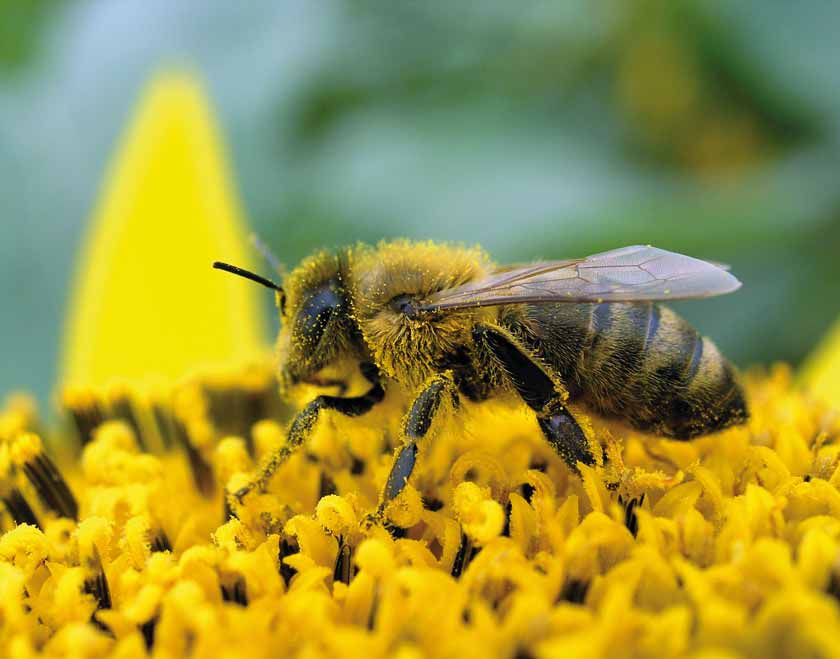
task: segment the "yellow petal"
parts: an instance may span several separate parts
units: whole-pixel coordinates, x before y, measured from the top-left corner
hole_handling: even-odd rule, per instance
[[[246,230],[211,110],[198,82],[183,73],[162,74],[149,84],[112,163],[82,249],[66,327],[63,351],[63,384],[96,386],[116,377],[133,379],[147,376],[180,377],[195,366],[248,360],[265,349],[264,314],[258,295],[266,293],[252,285],[211,269],[213,259],[227,260],[245,267],[252,267],[244,250]]]
[[[802,369],[802,382],[810,391],[834,405],[840,407],[840,322],[837,322],[819,346],[808,359]]]

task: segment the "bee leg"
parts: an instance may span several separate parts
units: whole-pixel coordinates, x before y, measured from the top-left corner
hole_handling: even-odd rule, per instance
[[[384,398],[384,391],[380,383],[376,382],[364,395],[355,397],[342,397],[323,395],[317,397],[310,402],[300,411],[291,424],[286,443],[271,453],[260,469],[258,476],[245,486],[236,491],[233,495],[240,504],[247,494],[254,489],[263,490],[277,469],[306,442],[317,421],[322,410],[333,410],[350,417],[359,416],[369,411]]]
[[[454,381],[449,373],[436,376],[430,380],[415,399],[405,420],[404,433],[405,441],[396,449],[394,461],[377,509],[375,517],[380,520],[384,517],[384,512],[389,502],[398,496],[405,486],[414,469],[418,448],[417,443],[426,436],[447,392],[454,395]]]
[[[579,473],[578,461],[588,465],[595,465],[595,459],[585,435],[577,422],[567,409],[553,379],[536,357],[518,343],[515,338],[502,328],[477,324],[472,331],[475,342],[487,348],[502,365],[514,387],[527,405],[536,412],[539,425],[552,447],[575,473]]]

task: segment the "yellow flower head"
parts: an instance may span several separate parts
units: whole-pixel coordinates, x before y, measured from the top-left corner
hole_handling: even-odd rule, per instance
[[[160,75],[149,85],[110,169],[80,257],[80,267],[71,301],[64,350],[63,385],[100,385],[112,379],[138,379],[156,375],[177,379],[197,365],[235,363],[258,356],[266,345],[264,317],[259,292],[230,277],[214,276],[210,268],[213,260],[222,258],[247,266],[245,229],[214,121],[201,88],[193,78],[180,72]]]

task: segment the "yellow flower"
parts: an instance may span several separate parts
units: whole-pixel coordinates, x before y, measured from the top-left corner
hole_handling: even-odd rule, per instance
[[[837,322],[815,352],[811,356],[803,369],[802,378],[804,383],[812,392],[830,402],[840,409],[840,322]]]
[[[71,301],[64,348],[62,385],[101,385],[114,378],[135,379],[158,375],[176,379],[197,365],[235,363],[257,356],[265,349],[265,323],[257,291],[229,277],[211,275],[209,270],[214,259],[226,259],[247,267],[250,261],[245,250],[245,226],[225,162],[215,124],[199,84],[186,74],[172,73],[159,76],[149,85],[109,172],[80,257],[80,265]]]
[[[531,415],[504,399],[461,406],[418,456],[417,474],[387,509],[387,524],[370,522],[391,461],[391,438],[380,417],[326,417],[310,445],[283,465],[266,490],[234,505],[222,492],[239,488],[264,453],[284,441],[289,414],[280,402],[270,360],[231,350],[240,365],[209,368],[222,355],[209,349],[178,356],[154,336],[140,349],[170,383],[153,390],[140,381],[147,371],[107,341],[104,355],[79,359],[76,386],[62,396],[67,426],[50,430],[27,397],[15,397],[0,412],[0,656],[113,658],[308,657],[748,657],[840,657],[840,416],[796,386],[788,368],[752,373],[745,382],[754,415],[746,425],[687,443],[647,436],[575,410],[603,450],[604,460],[576,477],[547,445]],[[134,288],[143,305],[104,306],[81,323],[72,350],[91,351],[84,341],[112,333],[143,313],[172,312],[172,331],[194,332],[196,317],[179,316],[161,278],[149,294]],[[174,133],[137,131],[165,154],[170,151],[154,137],[193,131],[165,117],[204,116],[194,85],[183,78],[166,78],[154,85],[141,125],[181,126]],[[147,163],[115,186],[130,201],[133,187],[158,195],[157,209],[166,205]],[[239,241],[222,197],[199,224],[207,231],[202,249],[233,250],[208,238],[217,219]],[[214,314],[257,313],[227,303],[250,290],[242,286],[216,298],[216,307],[199,317],[199,326]],[[171,177],[183,176],[198,151],[175,158]],[[105,258],[110,273],[143,261],[109,261],[104,247],[90,258]],[[203,259],[190,276],[215,280]],[[154,247],[156,241],[129,222],[138,242]],[[127,379],[105,387],[78,387],[122,375]],[[196,182],[175,186],[183,194],[201,195]],[[237,331],[218,329],[220,343],[233,341]],[[187,241],[191,233],[177,230],[172,240]],[[120,224],[116,214],[100,225]],[[47,446],[63,449],[54,460]]]

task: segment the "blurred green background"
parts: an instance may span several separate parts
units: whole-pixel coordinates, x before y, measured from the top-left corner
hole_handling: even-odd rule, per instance
[[[319,246],[399,236],[482,243],[500,261],[573,256],[642,242],[730,263],[746,286],[734,296],[678,305],[682,312],[741,365],[779,360],[801,361],[840,310],[840,38],[840,3],[748,0],[601,2],[447,2],[230,2],[199,0],[61,2],[0,0],[0,394],[26,388],[47,399],[55,377],[58,346],[76,251],[109,157],[145,80],[164,64],[189,65],[203,77],[222,123],[241,195],[251,224],[288,264]]]

